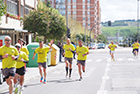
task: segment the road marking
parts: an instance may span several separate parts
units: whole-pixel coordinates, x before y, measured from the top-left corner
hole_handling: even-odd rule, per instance
[[[84,74],[83,73],[83,77],[90,77],[90,76],[96,68],[94,68],[96,67],[92,68],[89,70]]]
[[[97,94],[107,94],[107,90],[98,90]]]
[[[91,62],[92,60],[93,59],[90,59],[86,60],[86,62]]]
[[[123,59],[122,58],[118,58],[117,61],[123,61]]]
[[[134,59],[132,58],[128,58],[129,61],[134,61]]]
[[[101,62],[103,60],[101,59],[97,59],[96,62]]]

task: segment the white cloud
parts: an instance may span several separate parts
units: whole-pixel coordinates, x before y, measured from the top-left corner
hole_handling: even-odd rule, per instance
[[[111,20],[111,21],[118,20],[135,19],[137,19],[137,0],[100,0],[101,12],[101,19],[102,21],[106,21]]]

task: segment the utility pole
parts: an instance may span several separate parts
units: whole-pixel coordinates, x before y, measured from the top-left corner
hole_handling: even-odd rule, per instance
[[[68,29],[68,0],[65,1],[67,1],[66,8],[66,25]],[[66,39],[67,37],[67,33],[69,32],[66,32]]]
[[[86,29],[87,17],[87,8],[85,11],[86,18],[85,16],[85,47],[86,45]]]
[[[137,0],[137,39],[139,42],[139,0]]]

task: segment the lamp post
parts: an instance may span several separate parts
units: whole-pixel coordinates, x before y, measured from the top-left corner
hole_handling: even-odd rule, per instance
[[[139,40],[139,0],[137,0],[137,40]]]

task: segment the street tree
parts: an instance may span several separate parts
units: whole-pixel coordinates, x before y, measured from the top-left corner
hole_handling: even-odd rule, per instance
[[[97,36],[97,42],[99,43],[104,42],[102,43],[107,43],[107,40],[105,36],[101,34]]]
[[[0,0],[0,19],[1,21],[1,17],[6,13],[6,6],[4,2],[4,0]]]

